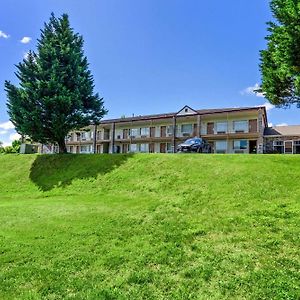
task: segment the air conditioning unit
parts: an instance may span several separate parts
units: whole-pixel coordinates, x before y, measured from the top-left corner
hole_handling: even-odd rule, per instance
[[[235,130],[235,133],[244,133],[246,131],[242,130]]]
[[[182,136],[185,137],[190,137],[190,133],[182,133]]]
[[[147,135],[141,135],[141,138],[147,138]]]
[[[225,134],[227,132],[223,131],[217,131],[217,134]]]

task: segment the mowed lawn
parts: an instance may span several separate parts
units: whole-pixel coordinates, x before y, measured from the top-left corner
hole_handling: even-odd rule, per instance
[[[131,155],[0,155],[0,299],[300,299],[300,156],[278,155],[192,155],[137,154]]]

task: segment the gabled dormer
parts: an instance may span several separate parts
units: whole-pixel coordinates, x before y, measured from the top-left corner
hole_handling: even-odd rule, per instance
[[[181,109],[181,110],[176,113],[177,116],[186,115],[193,115],[197,114],[197,111],[196,111],[190,107],[186,105]]]

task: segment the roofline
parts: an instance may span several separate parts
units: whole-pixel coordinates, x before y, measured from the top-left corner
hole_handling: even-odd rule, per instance
[[[300,134],[279,134],[277,135],[262,135],[265,137],[296,137],[294,136],[298,137],[299,136],[300,138]]]
[[[170,113],[153,115],[128,118],[123,118],[111,119],[100,121],[99,125],[109,124],[114,123],[123,123],[141,121],[151,120],[164,119],[169,119],[175,117],[179,118],[182,117],[190,116],[203,115],[207,115],[218,114],[235,112],[253,110],[258,110],[262,108],[264,109],[264,118],[267,125],[267,121],[266,110],[265,106],[258,106],[256,107],[234,108],[224,108],[227,109],[231,109],[228,111],[222,111],[222,109],[219,111],[208,112],[204,112],[202,113],[196,110],[196,114],[177,115],[177,113]]]

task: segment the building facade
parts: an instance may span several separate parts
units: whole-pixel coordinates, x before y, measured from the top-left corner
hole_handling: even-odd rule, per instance
[[[220,109],[211,109],[195,110],[186,105],[180,111],[173,113],[132,117],[107,120],[101,121],[99,125],[93,125],[78,131],[71,132],[66,138],[67,149],[71,153],[133,153],[137,152],[152,153],[172,153],[176,152],[177,145],[189,138],[194,137],[202,137],[211,145],[212,153],[263,153],[265,148],[264,143],[264,134],[267,127],[267,116],[265,107],[228,108]]]
[[[264,138],[265,152],[268,153],[294,154],[300,154],[300,125],[293,125],[289,126],[278,126],[266,128],[264,134]]]

